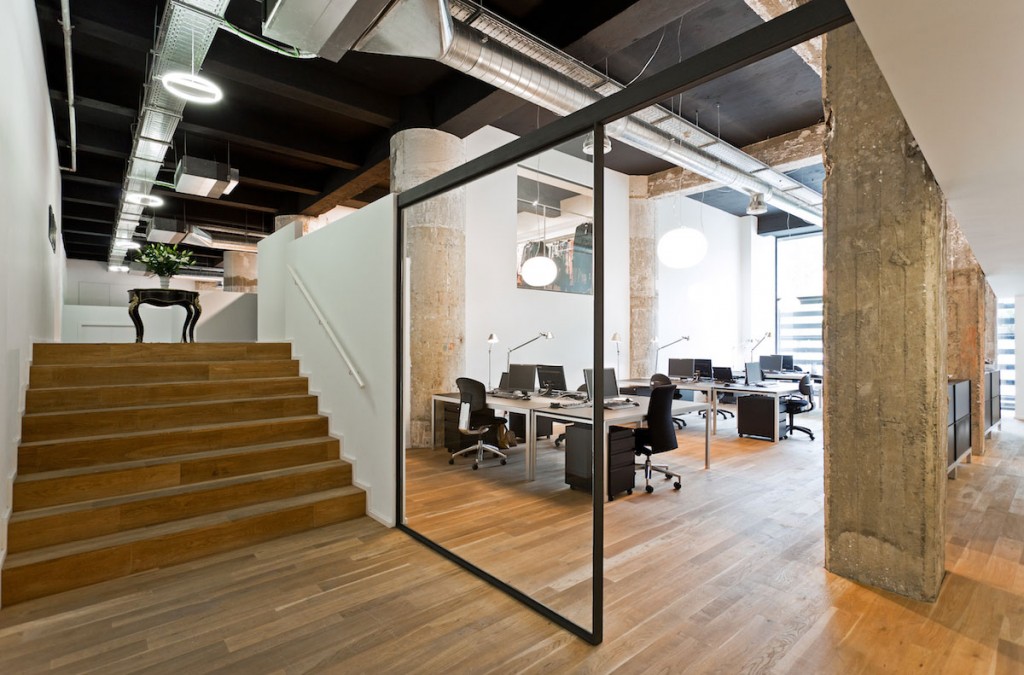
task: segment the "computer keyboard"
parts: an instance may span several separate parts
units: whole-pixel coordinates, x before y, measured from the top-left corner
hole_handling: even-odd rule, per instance
[[[522,399],[525,397],[520,394],[515,392],[497,391],[492,391],[489,395],[497,398],[514,399]]]
[[[551,405],[552,408],[561,408],[565,409],[576,408],[581,408],[590,406],[592,404],[588,401],[565,401],[563,402],[552,402]]]
[[[635,402],[631,401],[609,401],[604,403],[604,409],[614,410],[630,408],[639,405]]]

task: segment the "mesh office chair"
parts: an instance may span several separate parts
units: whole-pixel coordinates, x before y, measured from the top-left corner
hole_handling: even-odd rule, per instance
[[[663,386],[673,384],[667,375],[660,373],[656,373],[651,376],[650,385],[652,389],[657,386]],[[681,429],[687,426],[685,420],[677,416],[672,418],[676,426]],[[675,400],[682,399],[682,393],[677,390],[674,395]]]
[[[809,428],[795,425],[794,420],[794,415],[812,411],[815,407],[813,400],[813,391],[810,373],[803,376],[799,382],[799,391],[802,396],[789,395],[779,400],[789,417],[786,432],[787,437],[793,431],[801,431],[809,436],[810,440],[814,440],[814,435]]]
[[[495,415],[486,405],[486,389],[483,383],[470,378],[460,377],[456,381],[460,394],[460,409],[458,427],[460,434],[477,438],[477,444],[452,453],[448,464],[455,464],[455,456],[463,456],[476,453],[473,469],[477,470],[480,464],[485,458],[485,451],[499,458],[502,465],[507,464],[507,455],[494,446],[484,443],[483,436],[494,427],[505,424],[505,418]]]
[[[671,413],[672,404],[676,389],[675,385],[653,387],[648,408],[645,427],[636,430],[636,456],[646,455],[645,464],[636,464],[635,468],[644,470],[646,492],[653,493],[654,487],[649,483],[654,472],[663,473],[666,479],[675,477],[674,489],[679,490],[681,486],[681,475],[671,471],[667,465],[653,464],[651,457],[654,454],[678,448],[676,432]]]

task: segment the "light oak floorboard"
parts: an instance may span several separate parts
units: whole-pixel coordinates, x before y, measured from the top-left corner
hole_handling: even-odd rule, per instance
[[[680,433],[681,447],[666,458],[684,477],[679,493],[659,482],[653,496],[639,491],[606,505],[606,615],[604,644],[592,648],[404,535],[367,518],[0,609],[0,672],[9,673],[666,673],[1021,673],[1024,663],[1024,424],[1006,417],[981,456],[947,484],[947,574],[937,603],[923,603],[859,585],[829,573],[823,567],[822,443],[799,435],[777,444],[735,437],[735,422],[722,422],[714,441],[712,470],[703,471],[699,424]],[[587,538],[579,534],[589,520],[575,506],[587,497],[561,484],[559,452],[543,442],[536,484],[521,482],[521,452],[513,451],[508,465],[470,470],[468,460],[449,468],[444,450],[424,450],[411,454],[412,501],[423,508],[419,522],[485,564],[510,563],[544,600],[580,611],[585,606]],[[486,496],[500,494],[501,509],[483,510]],[[806,424],[820,432],[820,418],[813,412]]]

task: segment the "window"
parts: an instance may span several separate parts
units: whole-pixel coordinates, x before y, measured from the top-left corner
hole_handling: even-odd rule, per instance
[[[794,355],[794,364],[807,371],[821,372],[823,363],[823,343],[822,334],[823,312],[822,296],[823,290],[823,238],[821,233],[811,235],[780,238],[776,240],[777,298],[777,353]]]
[[[1000,371],[1001,385],[1000,389],[1001,405],[1002,410],[1015,410],[1015,301],[1011,300],[999,300],[997,306],[997,366]]]

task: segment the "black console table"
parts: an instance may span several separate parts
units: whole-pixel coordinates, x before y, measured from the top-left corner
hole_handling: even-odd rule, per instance
[[[144,327],[139,314],[139,306],[143,304],[149,304],[160,307],[165,307],[177,305],[184,307],[186,312],[186,318],[183,326],[181,342],[194,342],[194,332],[195,326],[201,314],[201,309],[198,292],[176,289],[149,288],[129,290],[129,302],[128,311],[136,329],[136,343],[143,342]]]

